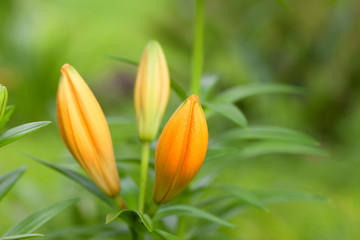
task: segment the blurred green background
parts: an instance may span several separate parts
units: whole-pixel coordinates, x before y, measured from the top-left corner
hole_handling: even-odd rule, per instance
[[[228,169],[218,181],[235,183],[247,189],[295,189],[329,197],[331,203],[307,202],[268,205],[271,211],[267,213],[251,208],[232,220],[240,229],[221,229],[232,234],[232,239],[269,240],[292,239],[307,240],[360,239],[360,191],[358,187],[360,180],[360,81],[360,2],[356,0],[232,0],[227,1],[206,0],[205,52],[204,73],[219,76],[219,83],[214,94],[230,86],[251,83],[282,83],[298,86],[304,90],[302,96],[270,95],[247,99],[239,104],[251,124],[265,124],[289,127],[306,132],[319,140],[324,148],[329,151],[329,157],[274,155],[243,161]],[[157,39],[164,49],[170,69],[171,76],[185,88],[189,85],[193,27],[194,0],[167,1],[163,0],[141,1],[91,0],[0,0],[0,82],[9,88],[9,103],[17,107],[8,127],[31,121],[52,120],[51,126],[8,146],[0,149],[0,174],[26,164],[29,169],[16,185],[0,203],[0,234],[22,218],[45,205],[74,196],[81,196],[80,202],[76,206],[60,215],[38,231],[46,233],[63,229],[74,224],[102,224],[108,209],[75,183],[25,157],[21,152],[26,152],[54,162],[74,165],[61,141],[56,122],[55,100],[60,68],[65,63],[73,64],[94,91],[107,116],[133,119],[132,90],[137,68],[106,58],[110,55],[119,56],[138,61],[146,42],[151,39]],[[127,125],[111,125],[115,151],[120,156],[139,156],[134,124]],[[174,111],[180,101],[173,93],[164,120]],[[215,122],[209,125],[210,137],[218,134]],[[225,119],[222,128],[232,127]]]

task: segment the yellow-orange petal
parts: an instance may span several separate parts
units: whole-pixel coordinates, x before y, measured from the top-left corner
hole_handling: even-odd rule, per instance
[[[139,65],[135,84],[134,95],[134,100],[136,116],[138,134],[141,141],[152,141],[156,136],[162,117],[167,105],[170,91],[170,81],[168,67],[166,61],[165,56],[159,43],[155,41],[149,41],[144,51]]]
[[[57,115],[60,132],[63,140],[71,153],[100,189],[110,196],[114,196],[118,194],[120,190],[120,183],[115,160],[110,132],[104,115],[100,106],[92,92],[85,82],[75,69],[67,63],[62,67],[57,96]]]
[[[186,101],[182,103],[169,120],[160,136],[156,150],[155,159],[155,182],[154,186],[153,199],[156,203],[161,204],[171,201],[173,199],[184,190],[200,169],[203,163],[206,154],[208,142],[208,132],[206,120],[197,95],[191,95]]]

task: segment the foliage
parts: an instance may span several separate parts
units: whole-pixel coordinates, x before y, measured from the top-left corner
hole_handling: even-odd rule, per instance
[[[71,199],[54,204],[39,210],[36,212],[30,215],[15,225],[0,237],[1,240],[18,239],[27,239],[45,236],[37,233],[32,233],[55,216],[71,205],[77,200]],[[36,122],[24,124],[7,130],[0,133],[0,148],[27,135],[40,129],[50,124],[49,120],[48,121]],[[21,167],[10,172],[0,175],[0,199],[1,201],[13,186],[20,178],[26,170],[26,167]],[[4,114],[0,120],[0,131],[6,125],[14,110],[14,106],[10,106],[6,107],[6,100],[5,105],[6,109]]]
[[[174,205],[188,206],[188,197],[199,208],[217,216],[222,210],[230,223],[241,226],[241,230],[223,227],[209,239],[225,239],[223,232],[231,239],[245,238],[264,239],[331,239],[341,235],[344,240],[358,238],[357,223],[357,183],[359,117],[358,46],[354,43],[358,38],[357,1],[252,1],[246,0],[223,3],[206,3],[205,73],[214,72],[203,76],[200,99],[204,106],[210,129],[210,147],[202,170],[196,179]],[[91,4],[83,9],[84,2],[42,3],[37,0],[34,8],[24,3],[15,3],[3,0],[0,4],[0,17],[7,20],[0,23],[4,37],[0,41],[2,73],[17,73],[2,75],[7,83],[13,83],[17,107],[25,110],[17,114],[15,120],[54,115],[52,105],[57,81],[58,67],[69,58],[84,70],[113,123],[113,131],[124,195],[136,206],[139,165],[139,156],[133,128],[133,116],[128,103],[130,88],[126,80],[132,77],[134,68],[118,62],[105,60],[99,56],[112,52],[136,60],[145,40],[155,37],[161,41],[170,57],[173,76],[178,84],[171,88],[182,97],[173,97],[173,102],[186,98],[189,92],[181,86],[187,86],[191,44],[189,30],[192,6],[190,2],[163,3],[164,1],[142,6],[130,3],[121,4],[111,0],[108,7]],[[74,236],[103,239],[128,233],[123,220],[104,225],[84,228],[91,220],[97,224],[104,218],[104,209],[93,199],[98,214],[91,219],[77,219],[79,226],[46,235],[67,239],[72,232]],[[103,193],[92,186],[91,181],[68,165],[68,158],[57,158],[61,148],[54,130],[52,138],[56,151],[44,153],[57,170],[75,179],[98,197]],[[328,201],[323,198],[300,191],[284,190],[294,188],[331,196],[333,205],[287,204],[292,201]],[[176,217],[171,216],[165,219],[171,226],[164,226],[162,221],[154,223],[176,235],[180,230],[175,229]],[[55,187],[63,186],[56,193],[68,194],[68,182],[58,183],[51,176],[48,181]],[[190,226],[197,221],[185,216],[178,218]],[[27,29],[39,33],[27,38],[21,29]],[[156,229],[153,234],[172,237],[167,231]],[[60,21],[59,12],[68,12],[69,17]],[[38,186],[40,193],[54,189]],[[219,203],[225,196],[230,199],[221,207]],[[328,157],[322,146],[330,150],[333,157]],[[305,130],[317,139],[292,128]],[[202,229],[203,233],[215,225],[206,225]],[[100,17],[94,21],[90,19],[94,12]],[[63,22],[64,29],[58,31],[58,22]],[[120,23],[131,23],[131,30],[125,27]],[[202,230],[191,229],[193,237]],[[82,32],[72,31],[67,22]],[[226,108],[233,109],[238,114],[229,114]],[[89,44],[83,43],[95,38],[100,39]],[[270,210],[268,215],[256,209]],[[41,172],[40,166],[31,170]],[[112,117],[123,111],[125,115]],[[105,211],[116,212],[106,206]],[[11,23],[6,29],[2,23]],[[233,84],[242,85],[224,89]],[[98,237],[100,232],[109,234]],[[61,221],[55,227],[64,226]],[[35,152],[41,147],[33,146]],[[156,143],[152,143],[152,154]],[[54,225],[43,231],[54,229]],[[80,191],[79,195],[89,196]],[[99,79],[109,79],[99,83]],[[42,140],[47,145],[50,140]],[[50,21],[41,21],[45,17]]]
[[[175,202],[162,206],[155,212],[150,208],[151,200],[147,197],[147,213],[143,214],[134,209],[128,209],[107,215],[106,223],[109,223],[119,218],[126,222],[130,227],[130,233],[134,231],[142,234],[146,233],[160,235],[164,239],[171,239],[177,235],[182,238],[181,228],[190,229],[185,237],[191,239],[200,234],[203,238],[214,234],[217,228],[210,230],[206,227],[209,223],[231,227],[236,227],[228,221],[242,209],[253,206],[268,212],[267,204],[278,202],[304,201],[329,201],[325,198],[316,196],[306,193],[284,190],[258,190],[254,191],[231,185],[217,185],[216,183],[219,175],[233,164],[247,158],[275,153],[322,155],[326,154],[319,146],[318,142],[311,137],[301,132],[281,127],[265,126],[253,127],[245,125],[240,125],[241,128],[235,127],[217,138],[213,138],[209,145],[209,150],[203,167],[199,175],[192,183],[191,187],[180,196]],[[84,187],[93,194],[115,209],[112,199],[103,194],[93,182],[74,171],[31,156],[29,156],[37,161],[61,173]],[[207,114],[208,119],[217,114],[233,122],[233,115],[225,114],[222,110],[218,112],[208,106],[213,104],[204,104],[208,107]],[[132,206],[126,199],[137,199],[137,191],[127,191],[123,193],[126,204]],[[176,216],[178,230],[174,232],[173,227],[167,226],[168,216]],[[122,189],[132,188],[133,183],[138,183],[137,179],[138,175],[130,175],[134,178],[132,182],[122,181]],[[196,225],[188,224],[181,220],[186,216],[201,218]],[[284,89],[292,89],[284,86],[278,87],[269,85],[265,89],[271,89],[270,93],[282,93]],[[256,87],[251,86],[252,92],[245,96],[257,95],[262,92],[263,86]],[[129,159],[129,163],[135,163],[138,169],[139,160],[135,159]],[[154,165],[150,164],[150,172],[154,172]],[[227,94],[228,100],[236,97]],[[120,159],[119,164],[127,162]],[[267,94],[268,90],[262,93]],[[150,182],[155,181],[151,178]]]

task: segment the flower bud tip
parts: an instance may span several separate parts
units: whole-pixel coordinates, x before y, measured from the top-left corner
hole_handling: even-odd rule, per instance
[[[195,103],[199,103],[199,99],[197,95],[195,94],[193,95],[192,95],[187,99],[190,101]]]
[[[68,69],[68,68],[71,66],[67,63],[63,65],[60,72],[64,74]]]

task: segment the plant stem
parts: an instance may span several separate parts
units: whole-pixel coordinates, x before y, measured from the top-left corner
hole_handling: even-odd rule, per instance
[[[159,207],[159,205],[157,205],[157,204],[153,202],[149,210],[147,211],[148,215],[152,218],[156,213]]]
[[[139,193],[138,210],[141,213],[145,212],[144,211],[145,200],[146,186],[147,176],[149,159],[150,147],[150,143],[148,142],[142,142],[142,155],[141,160],[140,179]]]
[[[196,5],[195,26],[195,30],[192,60],[192,69],[191,90],[191,94],[195,94],[199,95],[200,89],[200,82],[202,73],[203,63],[203,50],[204,28],[204,0],[196,0]]]
[[[116,202],[120,209],[127,209],[127,207],[120,194],[120,192],[118,195],[114,197]]]
[[[177,234],[180,239],[185,239],[184,235],[186,234],[187,227],[186,216],[179,216],[178,219],[178,225]],[[188,205],[190,201],[190,195],[189,197],[188,193],[184,192],[181,200],[181,204]]]
[[[186,228],[186,224],[185,220],[183,216],[179,216],[178,219],[178,229],[177,234],[180,239],[183,239]]]
[[[136,231],[136,229],[132,227],[130,229],[131,235],[131,239],[134,240],[143,240],[144,238],[144,234],[138,231]]]

